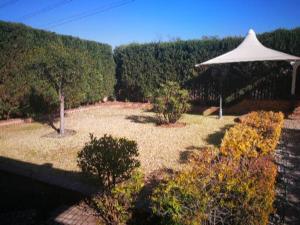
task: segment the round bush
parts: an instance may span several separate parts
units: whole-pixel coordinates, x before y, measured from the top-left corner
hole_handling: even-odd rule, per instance
[[[137,142],[123,138],[115,138],[109,135],[105,135],[98,139],[91,134],[90,137],[90,142],[85,144],[84,148],[78,154],[78,164],[84,173],[91,175],[96,175],[99,179],[101,185],[105,188],[109,188],[113,187],[117,183],[125,180],[129,178],[131,174],[134,169],[140,166],[140,162],[136,158],[138,154]]]

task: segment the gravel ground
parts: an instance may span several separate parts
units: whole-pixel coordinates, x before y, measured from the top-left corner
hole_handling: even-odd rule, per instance
[[[277,209],[276,214],[274,218],[274,223],[269,224],[283,224],[296,225],[300,224],[300,167],[300,120],[292,120],[286,119],[285,121],[281,139],[276,151],[276,161],[278,165],[278,180],[276,188],[277,189],[276,204],[275,204]]]
[[[142,168],[146,174],[160,168],[166,168],[180,169],[184,164],[181,163],[185,154],[191,151],[195,151],[201,147],[206,145],[217,144],[222,136],[225,128],[233,124],[235,116],[226,116],[220,120],[213,116],[205,117],[198,115],[192,115],[188,114],[184,115],[180,122],[187,124],[183,127],[176,127],[168,128],[156,126],[154,120],[155,116],[152,112],[147,112],[141,109],[130,109],[107,107],[92,109],[86,111],[78,112],[68,115],[65,122],[67,129],[76,130],[76,135],[63,138],[47,138],[47,135],[53,132],[53,128],[46,124],[36,122],[28,124],[6,126],[0,128],[0,156],[11,158],[40,165],[47,163],[52,165],[53,167],[69,171],[79,171],[76,162],[77,153],[89,139],[89,132],[99,137],[107,133],[119,137],[125,137],[137,141],[139,149]],[[53,124],[58,128],[58,123]]]

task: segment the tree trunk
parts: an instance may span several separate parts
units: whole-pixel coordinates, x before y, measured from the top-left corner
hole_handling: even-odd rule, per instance
[[[60,135],[64,135],[64,95],[62,91],[60,89],[59,93],[60,107]]]

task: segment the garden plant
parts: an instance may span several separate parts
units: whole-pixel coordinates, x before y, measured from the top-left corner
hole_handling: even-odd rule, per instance
[[[138,148],[136,142],[129,140],[125,138],[115,138],[109,135],[105,135],[101,138],[97,138],[90,134],[90,140],[78,154],[78,165],[85,174],[91,175],[95,175],[98,179],[101,186],[105,190],[109,190],[117,184],[129,178],[130,178],[132,171],[140,166],[140,162],[137,160],[138,152]]]
[[[192,157],[191,163],[191,167],[182,171],[177,175],[162,182],[154,191],[151,198],[152,211],[154,215],[161,217],[161,224],[176,225],[180,224],[184,225],[197,224],[243,224],[264,225],[268,224],[269,217],[274,211],[273,205],[275,198],[275,184],[277,173],[277,168],[273,159],[273,153],[279,140],[281,129],[283,122],[283,114],[270,112],[253,112],[246,116],[245,120],[240,124],[238,124],[226,132],[220,150],[216,149],[208,149]]]
[[[189,98],[189,94],[187,90],[181,89],[179,84],[175,82],[168,81],[159,88],[156,92],[154,96],[153,109],[156,113],[159,123],[162,124],[176,123],[185,112],[190,108],[190,104],[188,102]]]

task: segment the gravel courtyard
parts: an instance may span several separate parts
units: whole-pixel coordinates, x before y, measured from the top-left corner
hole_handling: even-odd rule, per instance
[[[0,156],[14,159],[39,165],[46,164],[52,164],[53,168],[57,168],[69,171],[79,171],[76,162],[77,153],[89,139],[89,133],[93,133],[97,137],[107,134],[119,137],[125,137],[137,141],[139,149],[141,165],[143,170],[147,174],[154,170],[165,167],[176,169],[180,169],[184,164],[184,156],[191,151],[196,151],[202,146],[217,144],[222,136],[225,129],[234,123],[234,116],[226,116],[220,120],[213,116],[205,117],[198,115],[185,114],[180,122],[187,123],[184,127],[175,127],[169,128],[157,126],[154,121],[155,114],[141,109],[119,108],[107,106],[69,114],[66,118],[66,128],[77,131],[75,135],[59,139],[46,137],[50,133],[54,131],[52,127],[47,124],[35,122],[28,124],[4,126],[0,128]],[[57,121],[54,125],[58,127]]]

